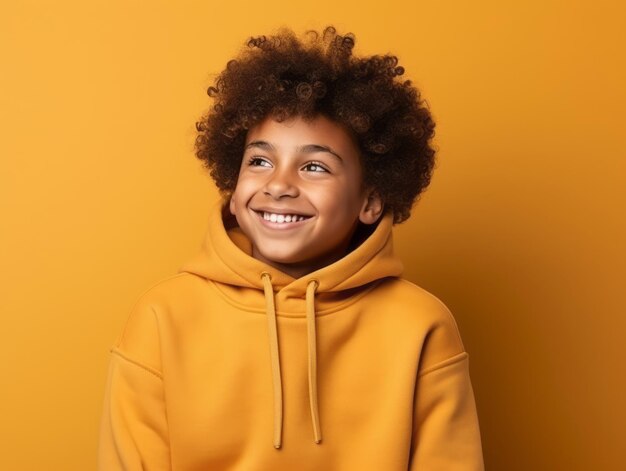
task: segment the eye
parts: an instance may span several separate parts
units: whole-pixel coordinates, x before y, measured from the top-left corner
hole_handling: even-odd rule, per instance
[[[248,161],[248,165],[253,166],[260,166],[271,167],[271,164],[265,159],[261,157],[256,156],[252,156]]]
[[[317,162],[311,162],[302,167],[305,169],[313,169],[310,171],[317,172],[324,172],[328,173],[328,170],[319,163]]]

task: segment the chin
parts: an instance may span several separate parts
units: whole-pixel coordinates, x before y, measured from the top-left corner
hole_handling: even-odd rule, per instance
[[[275,250],[258,250],[259,252],[265,259],[275,263],[286,264],[295,264],[303,261],[301,257],[300,258],[298,253],[293,253],[286,251],[283,249],[278,248]]]
[[[261,253],[265,259],[275,263],[286,264],[295,264],[302,261],[295,256],[291,256],[287,254],[279,253]]]

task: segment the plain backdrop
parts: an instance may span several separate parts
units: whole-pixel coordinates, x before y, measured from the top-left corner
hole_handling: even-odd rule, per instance
[[[614,470],[623,463],[625,358],[624,344],[626,264],[624,208],[625,169],[625,6],[619,1],[416,1],[378,2],[320,0],[312,2],[245,2],[103,0],[99,1],[5,1],[0,9],[0,470],[94,470],[109,348],[120,331],[134,301],[149,285],[172,273],[201,247],[208,209],[218,194],[193,152],[196,119],[211,105],[205,89],[249,36],[265,34],[284,24],[299,32],[334,24],[340,32],[356,34],[355,54],[396,53],[409,78],[421,89],[437,121],[438,163],[431,185],[415,207],[411,220],[396,227],[396,249],[406,263],[405,277],[437,295],[454,313],[468,351],[482,432],[486,465],[488,470]]]

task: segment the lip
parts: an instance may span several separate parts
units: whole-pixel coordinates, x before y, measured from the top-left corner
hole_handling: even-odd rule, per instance
[[[251,209],[251,210],[261,222],[263,226],[272,229],[283,230],[287,230],[300,227],[313,217],[310,216],[303,220],[299,221],[285,222],[281,223],[269,221],[263,218],[263,212],[276,212],[278,211],[257,210]],[[282,214],[300,214],[298,213],[290,213],[286,212]]]
[[[250,208],[256,212],[267,212],[279,214],[288,214],[293,215],[304,216],[308,218],[313,216],[312,215],[303,213],[298,211],[285,208],[277,208],[261,207],[256,208]]]

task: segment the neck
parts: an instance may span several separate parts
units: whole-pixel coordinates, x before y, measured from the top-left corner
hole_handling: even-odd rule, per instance
[[[342,258],[348,253],[348,244],[346,243],[332,252],[324,255],[313,260],[308,260],[291,263],[283,263],[270,260],[265,257],[257,250],[256,246],[252,246],[252,257],[257,259],[296,279],[300,278],[333,263]]]

